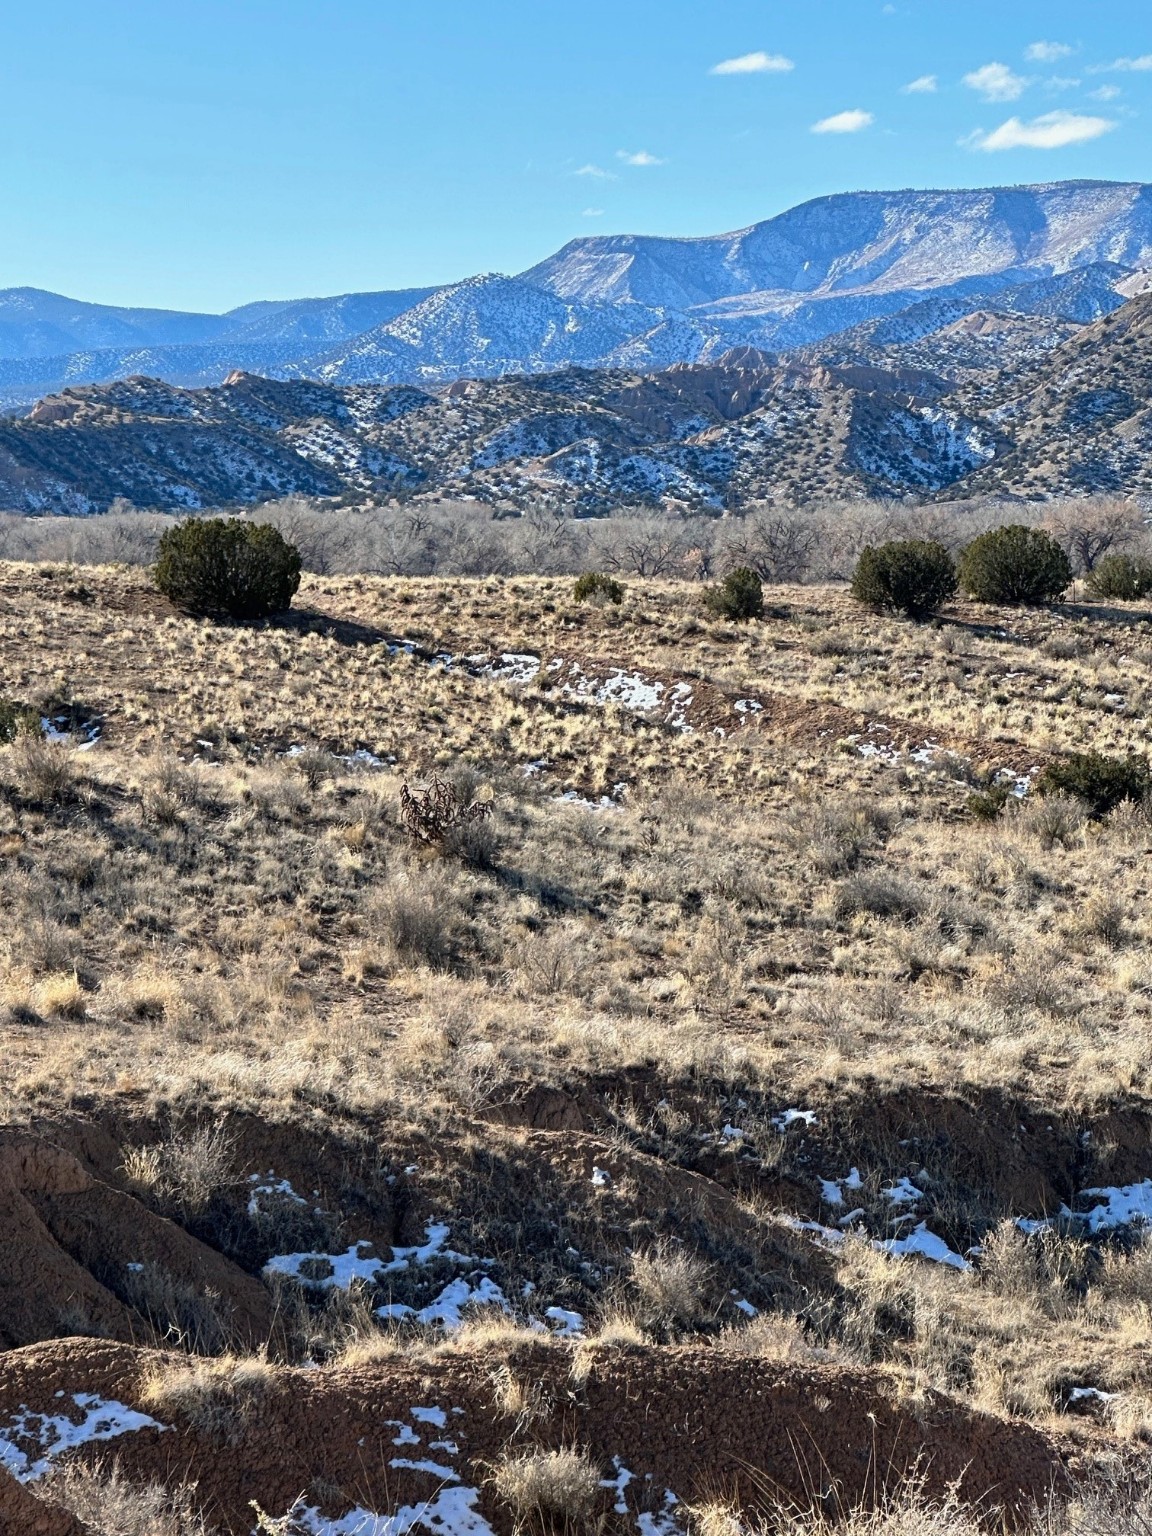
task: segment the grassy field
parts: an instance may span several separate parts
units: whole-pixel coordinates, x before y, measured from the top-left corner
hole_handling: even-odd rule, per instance
[[[136,570],[0,565],[0,693],[52,722],[64,741],[22,735],[0,751],[0,1100],[9,1127],[105,1125],[124,1155],[106,1174],[166,1215],[181,1212],[174,1150],[201,1137],[206,1209],[250,1169],[211,1172],[204,1127],[225,1127],[233,1158],[289,1131],[316,1145],[371,1147],[377,1168],[422,1168],[410,1219],[442,1219],[496,1261],[505,1291],[525,1280],[607,1336],[660,1342],[702,1334],[735,1351],[883,1366],[897,1395],[944,1387],[989,1410],[1056,1426],[1088,1456],[1152,1435],[1152,1254],[1132,1231],[1104,1237],[1066,1220],[1027,1236],[1011,1220],[1087,1209],[1083,1191],[1149,1177],[1152,807],[1129,802],[1096,821],[1079,801],[1029,792],[1035,773],[1067,751],[1146,752],[1152,688],[1152,610],[1076,601],[1043,611],[957,605],[926,626],[867,614],[839,587],[768,588],[762,622],[716,623],[690,584],[634,580],[621,607],[573,604],[568,580],[306,578],[290,618],[267,626],[218,625],[177,614]],[[439,849],[415,844],[400,817],[401,790],[438,776],[491,812]],[[917,1229],[935,1235],[953,1258],[941,1264],[885,1252]],[[1014,789],[1001,816],[978,819],[970,801],[999,776]],[[431,1347],[368,1329],[370,1351]],[[327,1237],[352,1241],[357,1209],[346,1204]],[[227,1252],[223,1226],[190,1225]]]

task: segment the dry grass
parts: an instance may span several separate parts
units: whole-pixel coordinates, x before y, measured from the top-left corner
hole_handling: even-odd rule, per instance
[[[706,621],[688,584],[633,581],[621,609],[572,605],[567,580],[306,578],[293,627],[217,626],[170,614],[130,571],[86,571],[94,602],[80,606],[26,567],[0,566],[0,649],[6,693],[33,706],[65,696],[104,718],[104,738],[92,753],[17,742],[0,750],[0,1093],[11,1118],[126,1106],[150,1127],[124,1148],[124,1175],[141,1197],[190,1224],[221,1199],[242,1202],[227,1116],[306,1124],[314,1136],[369,1126],[396,1173],[420,1144],[419,1197],[466,1229],[459,1242],[587,1316],[599,1346],[702,1332],[769,1359],[828,1352],[895,1365],[913,1383],[946,1386],[1001,1412],[1062,1413],[1074,1384],[1123,1394],[1122,1432],[1139,1438],[1152,1385],[1148,1257],[1059,1238],[1018,1241],[998,1170],[1023,1121],[1067,1143],[1059,1193],[1133,1176],[1114,1127],[1146,1122],[1152,1083],[1148,808],[1128,804],[1097,824],[1074,801],[1026,799],[989,823],[968,814],[971,789],[1007,760],[1020,771],[1063,748],[1144,749],[1152,689],[1152,619],[1136,605],[1021,613],[958,607],[954,623],[923,627],[860,613],[839,588],[776,588],[762,625]],[[509,652],[587,657],[765,699],[772,719],[718,736],[430,665],[425,655]],[[923,1181],[925,1215],[959,1252],[983,1241],[985,1259],[966,1275],[889,1259],[860,1240],[805,1261],[779,1258],[780,1211],[831,1221],[817,1178],[843,1177],[856,1160],[866,1176],[854,1199],[874,1237],[894,1231],[882,1182],[908,1173]],[[487,847],[421,854],[398,821],[400,785],[437,771],[492,794]],[[519,1136],[513,1112],[538,1091],[577,1111],[587,1145],[541,1193],[541,1125]],[[301,1352],[365,1365],[401,1346],[352,1313],[319,1317],[300,1307]],[[878,719],[943,748],[931,761],[859,751]],[[508,1321],[478,1320],[449,1347],[514,1347],[534,1302]],[[763,1320],[744,1326],[732,1293],[756,1284]],[[787,1107],[811,1108],[818,1125],[780,1131],[772,1117]],[[970,1133],[931,1124],[942,1102],[970,1113]],[[623,783],[619,809],[593,811],[558,796],[596,800]],[[204,1412],[234,1389],[208,1373]],[[611,1182],[592,1188],[591,1169],[613,1157]],[[700,1184],[655,1185],[653,1168]]]
[[[157,1484],[138,1485],[128,1480],[117,1463],[108,1466],[74,1462],[52,1471],[41,1487],[48,1501],[76,1517],[91,1536],[212,1536],[204,1515],[196,1507],[196,1487],[179,1486],[172,1488]]]
[[[262,1399],[279,1388],[277,1369],[263,1356],[240,1358],[228,1355],[213,1359],[169,1360],[154,1365],[141,1383],[140,1399],[143,1406],[164,1420],[177,1419],[200,1435],[231,1443],[240,1439]]]
[[[513,1512],[516,1529],[564,1533],[569,1536],[591,1529],[593,1512],[601,1498],[600,1473],[586,1453],[573,1449],[552,1451],[538,1450],[507,1454],[493,1470],[491,1483],[497,1495]]]

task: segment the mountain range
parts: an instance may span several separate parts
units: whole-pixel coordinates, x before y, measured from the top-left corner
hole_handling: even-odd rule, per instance
[[[474,497],[506,512],[542,504],[594,515],[628,502],[718,510],[762,500],[796,504],[817,496],[1152,492],[1152,186],[1074,181],[993,191],[856,193],[817,200],[733,235],[689,240],[631,236],[580,239],[518,277],[484,275],[442,287],[248,305],[221,316],[87,305],[26,289],[0,294],[0,388],[16,408],[0,425],[0,509],[98,513],[121,497],[138,506],[180,509],[249,504],[281,495]]]
[[[0,407],[17,412],[60,388],[145,374],[184,386],[217,385],[236,369],[283,379],[308,378],[331,383],[410,383],[432,388],[462,377],[495,377],[576,367],[660,370],[678,363],[707,363],[740,345],[777,352],[813,346],[850,331],[846,346],[860,348],[869,325],[890,338],[919,327],[924,335],[971,314],[993,312],[1082,325],[1119,306],[1152,266],[1152,184],[1075,181],[1003,189],[847,193],[816,199],[739,231],[714,237],[603,236],[578,239],[518,276],[480,275],[445,286],[249,304],[221,315],[90,305],[26,287],[0,292]],[[1041,347],[1059,328],[1040,326]]]
[[[1046,495],[1117,491],[1152,498],[1152,292],[1086,325],[1042,319],[1049,331],[1044,351],[1014,369],[969,367],[961,382],[907,361],[926,341],[912,324],[876,352],[879,362],[772,355],[745,346],[711,361],[653,370],[564,368],[439,386],[340,384],[234,373],[222,385],[189,389],[143,377],[67,391],[38,403],[25,417],[0,424],[0,506],[30,512],[99,513],[121,496],[138,506],[176,510],[252,503],[291,493],[365,501],[396,495],[477,500],[504,514],[539,506],[591,516],[624,504],[668,505],[713,512],[763,501],[783,505],[860,496]],[[946,323],[939,334],[974,344],[1006,321],[984,314]]]

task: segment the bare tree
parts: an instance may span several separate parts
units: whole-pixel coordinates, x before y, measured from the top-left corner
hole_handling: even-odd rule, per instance
[[[661,518],[635,519],[610,519],[596,530],[595,545],[599,561],[608,570],[626,572],[640,577],[670,575],[681,571],[696,542],[686,537],[683,526]]]
[[[761,509],[734,523],[726,525],[719,542],[718,555],[721,568],[732,569],[743,566],[753,569],[765,583],[799,582],[809,570],[822,530],[810,515]]]
[[[1079,571],[1089,573],[1105,554],[1128,547],[1146,527],[1146,520],[1136,503],[1122,498],[1095,497],[1055,502],[1045,520],[1045,527],[1061,545]]]

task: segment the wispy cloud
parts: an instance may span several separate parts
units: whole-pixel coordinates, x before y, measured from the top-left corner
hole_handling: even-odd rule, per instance
[[[872,113],[858,109],[852,109],[825,118],[812,125],[811,132],[819,134],[850,134],[862,131],[873,124],[874,118]]]
[[[904,94],[931,94],[938,91],[938,77],[934,74],[926,74],[915,79],[902,88]]]
[[[1092,99],[1102,102],[1111,102],[1123,94],[1120,87],[1113,84],[1106,84],[1089,93]]]
[[[1140,56],[1119,58],[1106,68],[1117,71],[1126,72],[1147,72],[1152,71],[1152,53]]]
[[[650,167],[662,165],[668,162],[664,159],[653,155],[645,150],[641,150],[633,152],[617,150],[617,159],[630,167]]]
[[[1111,119],[1062,111],[1057,111],[1026,121],[1014,116],[991,132],[980,131],[961,141],[964,147],[987,152],[1005,151],[1023,148],[1052,150],[1096,139],[1111,131],[1117,124]]]
[[[587,207],[582,212],[582,216],[586,218],[598,218],[603,216],[605,210],[601,208]]]
[[[1050,41],[1040,41],[1030,44],[1025,51],[1025,58],[1031,62],[1053,64],[1072,55],[1075,51],[1072,47],[1066,44]]]
[[[792,71],[795,66],[792,60],[782,55],[769,53],[764,51],[755,51],[746,54],[721,61],[708,70],[710,74],[719,76],[766,73],[786,73]]]
[[[588,163],[575,170],[574,175],[578,176],[604,180],[614,180],[618,179],[615,173],[592,163]]]
[[[1015,73],[1007,66],[998,62],[992,62],[963,76],[963,84],[980,93],[984,100],[991,102],[1006,102],[1018,99],[1027,87],[1028,81]]]

